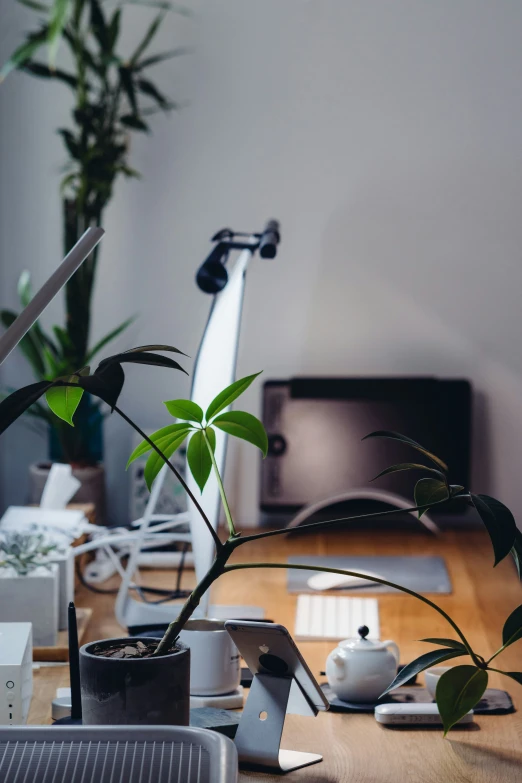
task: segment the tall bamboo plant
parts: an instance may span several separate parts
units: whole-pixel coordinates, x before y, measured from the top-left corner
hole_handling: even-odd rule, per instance
[[[181,48],[151,53],[150,48],[169,11],[185,12],[167,2],[152,0],[48,0],[13,0],[30,9],[37,18],[36,26],[27,34],[0,71],[0,82],[17,70],[48,82],[58,83],[70,92],[72,100],[71,125],[57,129],[68,156],[60,189],[63,205],[63,252],[68,252],[88,227],[100,225],[118,179],[141,176],[130,164],[130,134],[150,132],[149,119],[158,112],[167,113],[178,106],[149,78],[149,69],[184,52]],[[91,308],[99,254],[97,247],[65,286],[65,325],[55,326],[50,334],[37,323],[23,339],[20,347],[36,379],[49,380],[69,374],[89,363],[109,343],[124,331],[133,319],[126,320],[94,345],[90,344]],[[100,446],[93,441],[91,433],[101,421],[97,403],[93,409],[87,398],[78,412],[78,425],[74,432],[44,406],[36,405],[29,412],[53,427],[55,453],[72,462],[97,462]],[[129,5],[143,5],[151,11],[152,17],[134,50],[123,53],[121,40]],[[24,271],[19,282],[19,303],[24,307],[32,296],[30,276]],[[15,311],[5,309],[0,312],[2,324],[8,328],[17,316]]]
[[[196,609],[206,591],[222,574],[253,568],[297,569],[310,570],[309,566],[283,563],[229,563],[231,555],[241,546],[261,539],[287,534],[286,528],[245,535],[237,529],[214,455],[217,429],[253,444],[266,456],[267,435],[261,422],[250,413],[228,409],[254,381],[257,374],[240,379],[219,393],[205,411],[193,401],[180,399],[165,402],[168,412],[177,420],[147,437],[140,428],[117,404],[125,379],[122,363],[137,363],[182,370],[178,362],[157,352],[182,352],[171,346],[149,344],[103,360],[92,375],[87,368],[73,375],[50,382],[41,382],[22,388],[0,403],[0,434],[30,406],[44,395],[51,410],[73,427],[73,417],[85,391],[102,399],[142,437],[143,441],[130,456],[129,463],[147,453],[145,476],[149,490],[164,463],[176,475],[201,515],[215,544],[215,558],[208,572],[194,589],[159,643],[155,655],[161,655],[172,649],[181,631]],[[352,571],[317,566],[315,570],[364,578],[396,589],[422,602],[442,616],[451,628],[454,636],[447,638],[431,637],[421,640],[436,647],[405,666],[384,693],[404,684],[414,675],[433,665],[466,656],[470,662],[452,667],[438,679],[436,699],[446,733],[480,700],[488,684],[488,671],[497,672],[522,684],[522,672],[497,670],[492,664],[505,649],[522,638],[522,605],[515,609],[504,622],[502,643],[494,654],[486,658],[473,648],[463,630],[441,607],[423,595],[390,581]],[[434,507],[464,499],[474,506],[491,539],[495,566],[511,553],[520,576],[522,557],[522,536],[509,509],[493,497],[473,494],[460,485],[451,485],[447,464],[414,440],[395,432],[380,431],[369,434],[368,438],[392,438],[420,453],[425,462],[408,462],[388,467],[376,477],[403,470],[421,471],[425,474],[415,485],[415,504],[409,510],[422,514]],[[197,499],[169,459],[188,438],[187,461],[195,481],[202,492],[212,470],[217,480],[227,523],[228,533],[226,540],[222,540],[212,526]],[[320,530],[346,522],[383,516],[379,513],[306,524],[303,528]],[[404,510],[384,512],[390,516]]]

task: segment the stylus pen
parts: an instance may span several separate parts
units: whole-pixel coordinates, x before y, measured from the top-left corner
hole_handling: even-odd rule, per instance
[[[0,338],[0,363],[1,365],[18,344],[37,320],[46,307],[98,244],[105,232],[101,227],[89,227],[66,256],[60,265],[35,295],[27,306]]]
[[[74,603],[70,601],[68,609],[68,631],[69,653],[70,686],[71,688],[71,719],[82,719],[81,695],[79,665],[79,649],[76,612]]]

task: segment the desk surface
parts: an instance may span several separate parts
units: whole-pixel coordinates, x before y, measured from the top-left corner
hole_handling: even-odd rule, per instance
[[[445,741],[440,730],[413,729],[407,730],[387,729],[377,724],[371,714],[355,715],[321,713],[316,719],[289,715],[285,724],[282,747],[323,753],[323,763],[291,773],[291,781],[370,783],[509,783],[522,780],[522,686],[493,673],[489,685],[508,690],[518,711],[510,715],[478,716],[472,729],[453,730]],[[509,613],[522,602],[522,589],[511,562],[504,562],[492,569],[492,553],[487,536],[480,531],[447,532],[436,538],[422,532],[375,532],[365,536],[360,531],[331,531],[320,534],[295,534],[275,539],[271,538],[245,546],[234,556],[237,561],[283,562],[291,554],[441,555],[445,558],[453,586],[452,595],[433,597],[462,627],[471,643],[480,654],[488,657],[499,647],[503,622]],[[286,592],[286,570],[255,570],[232,572],[214,585],[213,602],[259,604],[265,608],[266,616],[283,624],[293,631],[296,597]],[[403,594],[379,595],[381,637],[397,640],[403,663],[432,648],[415,640],[423,637],[452,636],[443,618],[428,607]],[[35,724],[50,723],[50,705],[56,688],[68,684],[67,667],[43,668],[35,672],[34,691],[29,722]],[[87,635],[90,640],[122,634],[113,614],[114,597],[95,595],[81,588],[77,594],[77,606],[91,606],[95,610]],[[315,675],[323,668],[327,654],[336,645],[324,642],[300,643],[300,648]],[[506,670],[522,671],[522,644],[521,640],[499,656],[497,666]],[[173,577],[165,572],[147,572],[147,584],[170,585]],[[241,773],[240,781],[276,779],[260,773]]]

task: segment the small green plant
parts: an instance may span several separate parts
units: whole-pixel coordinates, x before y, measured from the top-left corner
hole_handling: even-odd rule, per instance
[[[21,533],[8,531],[0,534],[0,568],[13,569],[18,576],[26,576],[37,568],[46,565],[49,554],[57,549],[57,545],[46,543],[44,535],[36,533]]]
[[[0,434],[32,404],[45,394],[47,402],[55,414],[72,425],[75,411],[85,391],[102,399],[140,434],[143,441],[130,456],[129,462],[150,452],[144,471],[149,489],[164,463],[177,476],[198,510],[214,541],[216,552],[212,566],[190,595],[160,641],[155,654],[160,655],[172,649],[181,631],[208,589],[223,573],[254,568],[298,569],[309,570],[309,566],[283,563],[229,563],[231,555],[242,545],[264,538],[287,534],[286,528],[245,535],[237,530],[214,456],[215,428],[253,444],[266,455],[267,439],[262,423],[250,413],[227,410],[253,382],[257,374],[238,380],[218,394],[205,411],[193,401],[177,399],[165,403],[167,409],[178,421],[162,428],[149,437],[118,407],[117,402],[124,383],[123,363],[138,363],[183,370],[177,362],[156,352],[161,351],[181,352],[172,346],[148,345],[103,360],[92,375],[87,367],[74,375],[48,382],[33,384],[15,392],[0,404]],[[438,648],[421,656],[402,669],[385,693],[403,684],[414,675],[434,665],[459,657],[468,656],[472,662],[454,667],[440,677],[436,693],[436,701],[442,717],[445,733],[480,700],[488,684],[488,671],[498,672],[522,684],[522,672],[505,672],[490,665],[502,651],[522,637],[522,605],[513,611],[504,623],[502,644],[492,656],[485,658],[474,650],[462,630],[446,612],[430,599],[398,584],[352,571],[322,567],[315,570],[366,578],[394,588],[419,600],[440,614],[451,627],[457,638],[429,638],[421,640]],[[427,473],[415,485],[415,505],[408,509],[422,514],[434,507],[464,499],[473,504],[486,528],[492,542],[495,566],[511,553],[519,572],[522,558],[522,536],[509,509],[497,500],[486,495],[476,495],[449,481],[447,464],[414,440],[395,432],[380,431],[369,434],[367,438],[389,438],[398,440],[420,453],[428,463],[403,463],[386,468],[377,477],[398,471],[413,470]],[[202,492],[212,470],[218,483],[228,528],[227,540],[222,541],[206,516],[197,499],[169,459],[188,437],[187,462],[196,482]],[[351,520],[364,520],[383,515],[379,513],[310,523],[302,527],[321,529]],[[392,510],[384,513],[391,515],[405,512]]]

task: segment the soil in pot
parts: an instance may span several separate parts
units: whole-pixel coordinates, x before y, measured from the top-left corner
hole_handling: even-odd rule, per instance
[[[144,638],[125,638],[96,641],[83,646],[80,651],[80,673],[82,696],[83,724],[88,725],[189,725],[190,699],[190,650],[178,641],[174,649],[162,656],[153,656],[158,643],[158,639]]]

